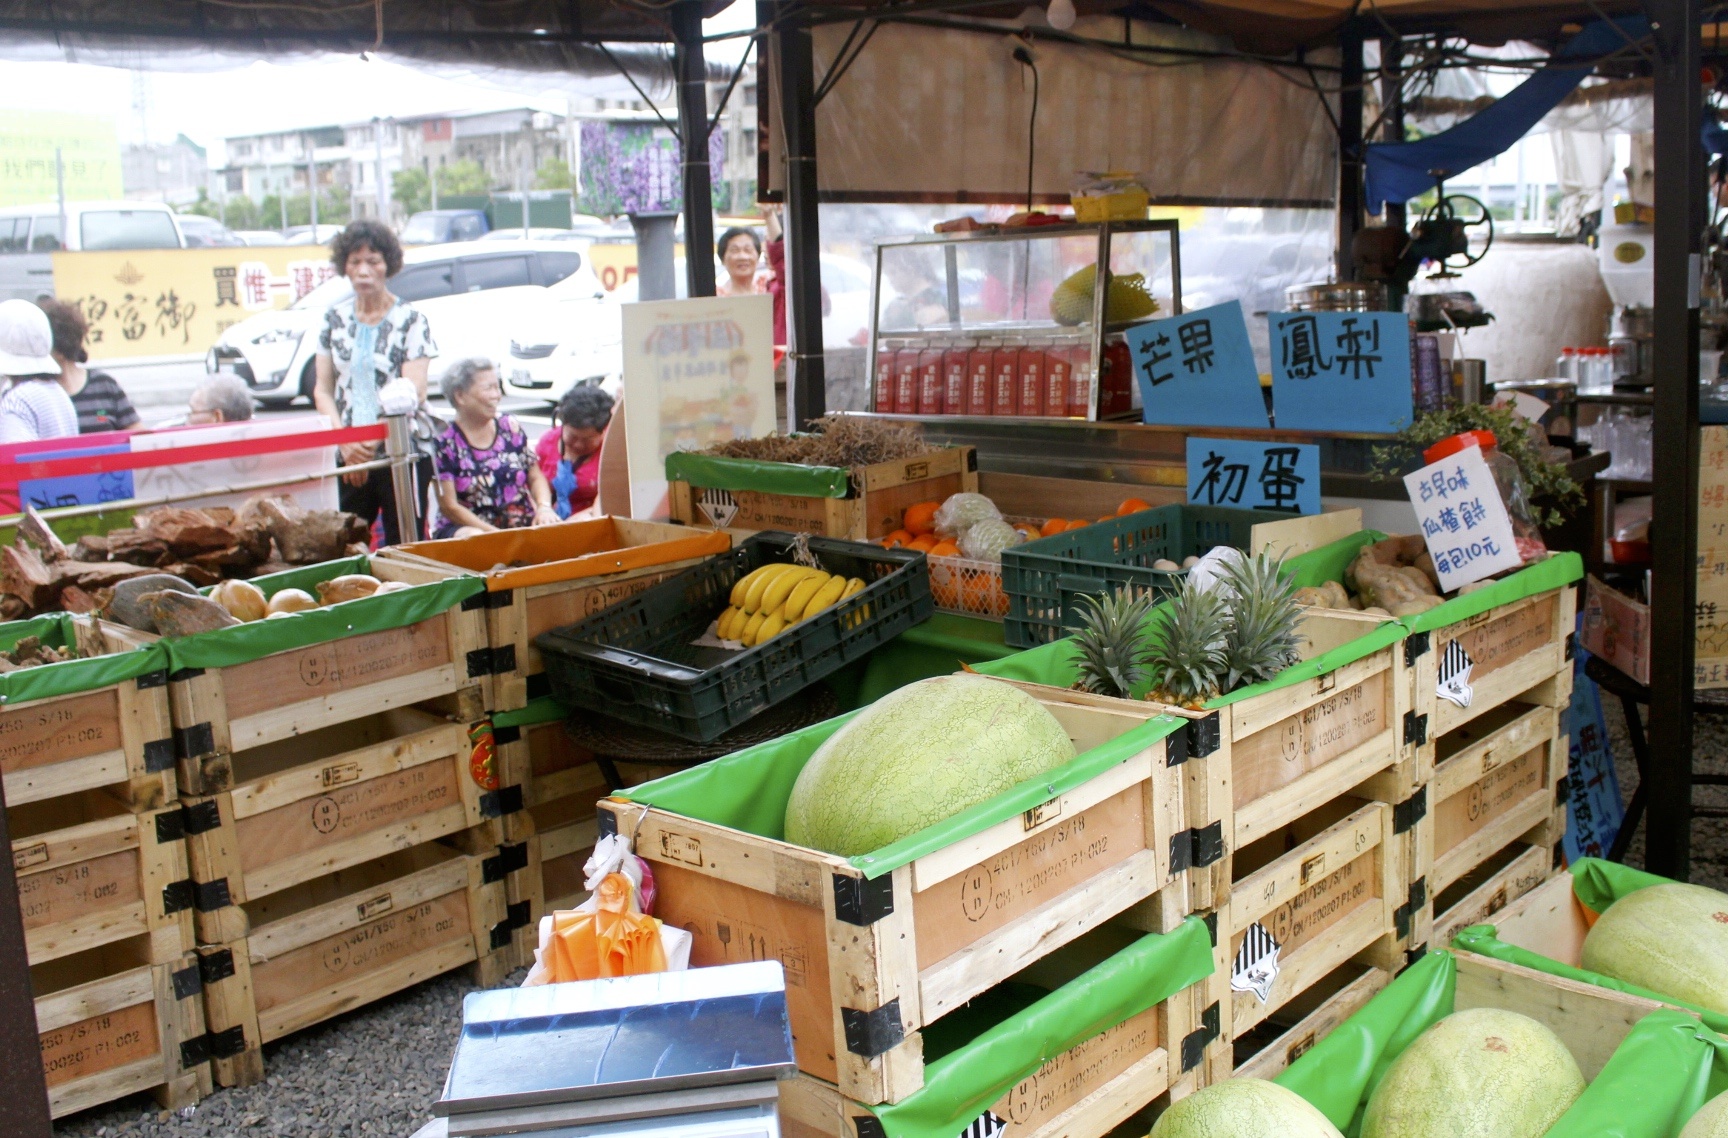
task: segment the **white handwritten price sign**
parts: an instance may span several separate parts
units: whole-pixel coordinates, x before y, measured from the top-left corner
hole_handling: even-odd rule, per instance
[[[1521,564],[1509,517],[1495,482],[1479,448],[1470,446],[1405,476],[1406,486],[1442,588],[1445,593]]]

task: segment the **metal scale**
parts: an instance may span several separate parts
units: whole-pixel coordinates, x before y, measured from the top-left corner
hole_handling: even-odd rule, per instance
[[[777,1081],[796,1072],[781,964],[769,961],[602,980],[480,992],[464,998],[462,1031],[434,1120],[422,1133],[443,1133],[453,1138],[521,1134],[551,1138],[779,1138]]]

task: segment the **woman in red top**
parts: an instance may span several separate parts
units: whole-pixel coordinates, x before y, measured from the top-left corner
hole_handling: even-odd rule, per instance
[[[552,487],[554,509],[562,521],[591,514],[598,494],[600,448],[613,411],[613,398],[597,386],[576,386],[561,398],[554,411],[553,428],[542,435],[535,448],[541,469]]]

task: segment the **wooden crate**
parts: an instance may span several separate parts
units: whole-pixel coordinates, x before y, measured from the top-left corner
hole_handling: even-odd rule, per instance
[[[1385,969],[1352,961],[1344,964],[1286,1003],[1241,1038],[1233,1040],[1234,1077],[1273,1079],[1390,983],[1394,975]]]
[[[1472,925],[1497,921],[1500,911],[1557,875],[1556,848],[1514,843],[1433,896],[1429,945],[1438,948],[1449,947],[1457,932]]]
[[[188,797],[183,805],[192,876],[200,897],[195,925],[200,943],[221,944],[245,935],[244,904],[388,853],[482,825],[488,818],[487,797],[469,773],[471,748],[467,726],[413,707],[385,710],[235,753],[220,766],[233,786],[209,797]]]
[[[1416,712],[1428,715],[1427,731],[1431,737],[1439,737],[1509,700],[1540,688],[1540,702],[1563,710],[1570,700],[1572,644],[1575,623],[1576,589],[1568,585],[1496,607],[1469,619],[1413,636],[1413,649],[1422,647],[1421,637],[1428,636],[1427,649],[1414,657]],[[1470,696],[1467,707],[1436,694],[1441,672],[1468,660]]]
[[[15,806],[107,786],[137,810],[157,809],[175,800],[174,737],[170,722],[166,671],[158,671],[74,694],[7,705],[0,709],[0,767],[6,804]],[[100,621],[100,633],[129,648],[135,643],[132,632]],[[80,618],[77,623],[80,639],[93,635],[94,623]]]
[[[871,880],[845,859],[714,824],[611,800],[600,802],[599,831],[623,833],[653,866],[658,890],[656,916],[694,933],[693,966],[777,957],[787,970],[788,1002],[801,1070],[832,1083],[858,1102],[898,1102],[923,1084],[920,1028],[1108,918],[1155,896],[1185,912],[1187,897],[1184,873],[1171,862],[1172,838],[1183,831],[1180,777],[1167,763],[1166,740],[1160,740],[1091,780],[1032,810]],[[1037,695],[1084,752],[1142,725],[1150,712],[1091,707],[1083,696],[1040,689]]]
[[[147,937],[111,943],[32,966],[31,979],[38,1032],[52,1116],[58,1118],[139,1092],[150,1091],[162,1107],[173,1110],[193,1103],[211,1091],[209,1054],[223,1042],[207,1035],[201,996],[200,958],[188,952],[164,963],[150,963]]]
[[[177,960],[193,948],[192,891],[179,806],[136,814],[122,800],[103,790],[86,791],[8,808],[6,818],[30,964],[53,960],[113,942],[138,938],[148,964],[164,964]]]
[[[1239,1038],[1348,961],[1358,959],[1392,971],[1403,965],[1403,953],[1397,949],[1396,910],[1402,902],[1402,873],[1393,831],[1393,808],[1390,804],[1343,796],[1234,852],[1234,880],[1226,919],[1220,916],[1219,957],[1220,981],[1232,984],[1226,1020],[1232,1041]],[[1268,939],[1276,949],[1277,969],[1265,999],[1246,987],[1237,990],[1235,978],[1245,964],[1262,955]]]
[[[383,856],[244,904],[247,933],[223,945],[198,948],[204,964],[206,1013],[213,1033],[237,1033],[244,1043],[235,1053],[214,1058],[215,1080],[223,1086],[249,1085],[263,1078],[261,1045],[464,965],[475,965],[475,982],[495,986],[515,964],[507,950],[520,920],[509,908],[497,863],[438,841]]]
[[[797,532],[854,540],[875,540],[899,528],[906,507],[923,501],[942,501],[954,493],[979,489],[975,448],[958,445],[915,458],[854,468],[846,498],[823,498],[740,490],[731,491],[695,488],[683,480],[670,482],[670,512],[672,520],[689,525]]]
[[[487,579],[488,591],[464,602],[464,609],[482,609],[491,653],[488,707],[495,711],[516,710],[551,692],[535,637],[546,631],[578,622],[729,548],[716,542],[703,553],[606,573],[605,565],[643,557],[645,547],[663,545],[672,548],[701,546],[712,534],[686,526],[606,517],[621,548],[636,556],[622,560],[597,553],[558,562],[519,564],[502,551],[493,557],[490,546],[539,539],[550,546],[558,530],[552,526],[525,534],[504,533],[460,540],[416,543],[383,551],[378,558],[443,576],[474,572]],[[556,580],[561,571],[572,575]],[[579,528],[597,523],[574,523]]]
[[[1022,1138],[1100,1138],[1164,1095],[1184,1096],[1203,1085],[1197,1073],[1195,1044],[1205,1032],[1197,1017],[1205,986],[1196,985],[1051,1057],[985,1109]],[[789,1138],[851,1138],[881,1132],[867,1107],[845,1096],[834,1084],[802,1072],[780,1084],[781,1131]],[[1015,979],[1035,983],[1047,968],[1035,966]]]
[[[457,607],[407,626],[339,638],[221,668],[180,670],[170,677],[169,693],[182,793],[211,795],[234,785],[225,767],[232,753],[290,739],[309,729],[453,694],[488,680],[491,663],[482,610]],[[429,578],[420,568],[375,558],[370,568],[382,579],[421,583]]]

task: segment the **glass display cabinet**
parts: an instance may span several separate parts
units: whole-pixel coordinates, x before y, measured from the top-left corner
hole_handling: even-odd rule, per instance
[[[886,241],[878,245],[873,283],[870,344],[871,405],[875,412],[918,416],[1101,419],[1129,417],[1140,404],[1122,332],[1139,321],[1182,313],[1178,224],[1172,220],[988,228]],[[1108,265],[1108,288],[1097,287],[1098,265]]]

